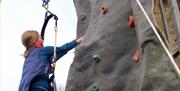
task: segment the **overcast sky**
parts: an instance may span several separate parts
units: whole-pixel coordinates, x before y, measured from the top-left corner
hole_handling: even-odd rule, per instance
[[[18,91],[18,88],[22,71],[22,70],[24,59],[21,55],[24,51],[24,47],[21,43],[21,35],[24,31],[32,29],[37,31],[40,32],[44,19],[45,10],[42,6],[42,0],[2,0],[0,7],[1,8],[0,12],[1,20],[0,18],[1,24],[0,22],[1,33],[0,37],[1,41],[1,50],[0,48],[1,56],[1,66],[0,64],[1,70],[1,80],[0,78],[1,84],[0,91]],[[59,18],[58,23],[58,38],[57,45],[61,45],[72,40],[76,37],[76,29],[77,19],[75,10],[73,2],[73,0],[50,0],[49,6],[49,10],[56,14]],[[66,78],[68,74],[69,67],[72,62],[74,55],[74,50],[72,50],[66,55],[57,62],[56,71],[56,80],[58,87],[60,84],[65,86]],[[45,45],[53,45],[54,43],[54,20],[51,20],[48,25],[46,32],[45,39]]]

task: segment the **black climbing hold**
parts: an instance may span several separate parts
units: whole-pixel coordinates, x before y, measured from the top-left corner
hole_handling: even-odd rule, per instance
[[[101,60],[100,56],[96,54],[94,55],[93,56],[93,60],[94,60],[97,62],[95,63],[99,63]]]
[[[99,91],[99,86],[98,88],[97,84],[93,84],[92,89],[92,91]]]

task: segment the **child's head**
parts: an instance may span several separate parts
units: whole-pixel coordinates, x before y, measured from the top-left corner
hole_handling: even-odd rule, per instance
[[[21,39],[22,43],[26,49],[26,51],[24,53],[24,57],[27,57],[28,56],[28,52],[29,48],[33,47],[36,42],[37,42],[40,35],[39,35],[37,31],[31,30],[27,30],[29,31],[26,31],[22,34]]]
[[[26,31],[22,34],[21,39],[22,43],[26,49],[28,49],[32,47],[38,40],[39,35],[37,31],[29,30],[27,31]]]

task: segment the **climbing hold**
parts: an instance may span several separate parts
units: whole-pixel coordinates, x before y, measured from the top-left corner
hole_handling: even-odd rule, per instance
[[[136,51],[132,58],[132,60],[136,63],[138,63],[140,61],[141,55],[140,51],[138,51],[140,50]]]
[[[85,20],[86,16],[85,18],[85,15],[81,14],[83,15],[80,15],[80,19],[81,21]]]
[[[135,27],[134,16],[130,16],[129,19],[129,26],[130,28],[134,28]]]
[[[93,84],[92,88],[93,86],[92,91],[99,91],[99,87],[95,84]]]
[[[100,7],[102,8],[100,9],[102,13],[102,14],[106,14],[108,12],[108,8],[104,5]]]
[[[96,54],[97,55],[93,55],[93,59],[97,62],[95,63],[99,63],[101,60],[100,56]]]

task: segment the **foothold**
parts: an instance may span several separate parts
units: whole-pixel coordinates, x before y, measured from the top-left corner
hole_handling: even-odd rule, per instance
[[[136,63],[138,63],[140,61],[141,55],[140,51],[138,51],[140,50],[136,51],[132,58],[132,60]]]
[[[93,59],[97,62],[95,63],[99,63],[101,60],[100,56],[96,54],[97,55],[93,55]]]
[[[80,20],[83,21],[84,21],[86,17],[84,16],[86,15],[80,15]]]
[[[129,22],[128,26],[131,28],[134,28],[135,27],[134,16],[130,16],[129,18]]]
[[[101,9],[100,9],[102,13],[102,14],[106,14],[108,12],[108,8],[107,7],[103,5],[102,7],[101,5]]]
[[[93,86],[92,91],[99,91],[99,87],[95,84],[93,84]]]

